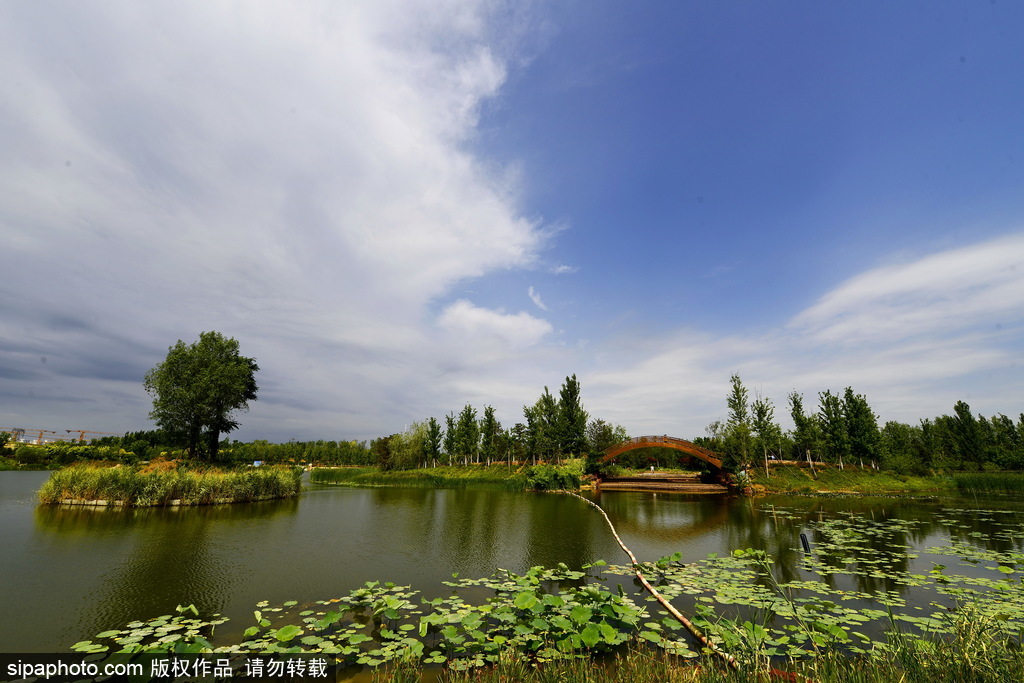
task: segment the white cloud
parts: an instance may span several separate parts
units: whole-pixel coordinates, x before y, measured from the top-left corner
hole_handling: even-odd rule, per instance
[[[561,228],[526,218],[517,205],[518,173],[473,156],[480,108],[504,86],[508,64],[519,60],[494,16],[491,2],[399,0],[236,5],[208,0],[117,4],[11,3],[0,23],[0,54],[5,86],[0,95],[0,224],[4,238],[4,277],[0,279],[0,423],[113,431],[144,427],[149,405],[140,380],[173,343],[212,328],[239,339],[243,353],[258,358],[261,396],[243,422],[242,438],[371,437],[467,402],[493,402],[505,420],[519,419],[520,407],[573,371],[580,377],[588,410],[638,431],[694,435],[723,413],[729,374],[736,371],[775,400],[782,415],[786,392],[853,386],[892,416],[910,420],[949,409],[966,386],[976,388],[975,410],[1019,411],[1021,312],[1024,308],[1024,238],[1022,234],[875,269],[836,287],[801,314],[768,330],[720,338],[695,330],[654,331],[578,345],[538,317],[457,300],[435,315],[435,307],[472,279],[510,269],[543,267],[558,275],[576,272],[570,265],[537,266],[544,246]],[[527,295],[546,311],[532,286]]]
[[[85,374],[124,364],[122,384],[82,393],[85,402],[127,401],[124,411],[106,421],[137,428],[149,409],[140,378],[177,338],[193,341],[201,330],[216,329],[241,340],[243,352],[258,357],[264,391],[252,411],[281,425],[324,424],[351,411],[340,428],[373,434],[386,413],[410,409],[400,394],[418,389],[402,370],[410,362],[429,367],[445,356],[426,321],[428,305],[457,283],[498,270],[531,266],[546,240],[543,227],[518,213],[513,176],[470,154],[481,103],[494,96],[505,80],[505,55],[494,51],[489,2],[427,2],[394,0],[376,3],[311,2],[246,6],[243,12],[228,2],[53,6],[43,3],[11,7],[0,27],[0,54],[8,86],[1,96],[0,225],[4,225],[6,268],[0,287],[6,314],[0,325],[0,375],[23,377],[9,395],[35,397],[10,418],[56,419],[65,357]],[[503,338],[512,347],[533,342],[549,330],[528,316],[476,315],[455,306],[447,319]],[[41,354],[54,358],[43,371],[36,367]]]
[[[460,336],[471,337],[478,341],[491,340],[516,348],[522,348],[535,345],[546,335],[554,331],[549,323],[523,312],[513,314],[477,307],[465,300],[458,300],[446,308],[439,318],[439,325],[446,330]]]
[[[543,302],[538,292],[537,293],[531,285],[528,289],[528,295],[531,300],[536,306],[542,310],[546,311],[550,310]]]
[[[789,425],[787,394],[794,389],[805,395],[805,406],[815,410],[819,391],[849,386],[866,395],[883,422],[892,419],[910,422],[950,412],[955,401],[967,398],[976,412],[1017,414],[1023,410],[1019,389],[1023,371],[1018,359],[1024,342],[1024,233],[926,256],[910,262],[873,269],[839,285],[806,310],[776,329],[722,338],[687,329],[646,340],[642,348],[606,349],[595,371],[580,375],[596,413],[622,423],[635,434],[674,433],[683,437],[699,435],[711,420],[725,418],[729,375],[738,371],[749,388],[759,388],[775,403],[777,420]]]
[[[827,294],[791,322],[792,328],[821,342],[846,344],[894,342],[921,336],[945,335],[978,324],[1019,324],[1024,306],[1024,235],[1018,235],[930,255],[908,263],[880,267],[854,277]]]

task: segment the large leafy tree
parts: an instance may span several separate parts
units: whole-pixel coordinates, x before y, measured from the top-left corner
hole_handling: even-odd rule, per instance
[[[165,360],[146,373],[143,386],[153,398],[153,409],[149,415],[161,428],[183,440],[191,458],[203,453],[211,462],[217,459],[221,434],[230,432],[240,426],[234,414],[248,409],[248,402],[257,399],[258,388],[254,377],[259,368],[254,359],[241,356],[237,340],[212,331],[201,333],[199,340],[189,346],[180,340],[170,348]]]
[[[846,419],[841,398],[827,390],[819,393],[820,419],[822,442],[832,462],[844,463],[844,458],[849,459],[850,451],[850,445]]]
[[[843,411],[846,423],[847,439],[851,457],[856,458],[861,465],[864,460],[877,464],[879,453],[879,443],[880,435],[876,416],[871,409],[865,396],[861,394],[854,394],[851,387],[847,387],[844,392],[843,401]]]

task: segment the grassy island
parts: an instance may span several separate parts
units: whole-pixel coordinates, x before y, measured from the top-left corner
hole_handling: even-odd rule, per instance
[[[172,463],[139,467],[120,465],[112,466],[76,465],[54,472],[39,491],[39,501],[44,504],[78,504],[135,507],[194,505],[245,502],[297,496],[301,490],[301,469],[292,467],[267,467],[228,471],[214,469],[194,470],[179,468]]]

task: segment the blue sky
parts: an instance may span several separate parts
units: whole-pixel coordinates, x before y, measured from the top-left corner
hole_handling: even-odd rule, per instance
[[[786,394],[796,388],[812,406],[820,390],[864,392],[882,421],[934,417],[964,398],[978,413],[1022,413],[1020,352],[1024,345],[1024,46],[1024,7],[1016,3],[471,2],[390,0],[371,3],[11,3],[0,6],[0,220],[6,264],[0,284],[0,426],[117,431],[149,427],[142,377],[174,342],[213,328],[235,338],[260,365],[260,396],[235,436],[244,439],[372,438],[471,404],[493,404],[506,426],[522,420],[521,407],[575,372],[587,410],[639,434],[697,435],[723,415],[731,373],[774,401],[786,427]]]

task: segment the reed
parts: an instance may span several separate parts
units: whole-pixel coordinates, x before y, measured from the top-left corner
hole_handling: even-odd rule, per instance
[[[635,647],[616,657],[603,659],[558,660],[541,664],[531,664],[503,656],[493,667],[461,671],[446,670],[435,678],[429,674],[417,679],[409,663],[393,670],[403,681],[436,680],[440,683],[607,683],[738,683],[748,681],[812,681],[818,683],[1007,683],[1019,681],[1024,667],[1024,650],[1016,643],[990,638],[979,630],[966,627],[949,639],[894,638],[888,646],[854,658],[838,651],[828,651],[817,657],[796,662],[777,661],[755,669],[746,668],[735,671],[711,662],[699,663],[664,653]],[[391,680],[382,674],[376,681]]]
[[[965,492],[976,492],[1013,493],[1017,494],[1024,493],[1024,473],[1012,472],[963,472],[951,474],[951,477],[958,490]]]
[[[132,467],[122,466],[113,467],[73,466],[52,473],[39,492],[39,501],[44,504],[77,503],[103,501],[107,504],[137,507],[173,505],[199,505],[228,502],[243,502],[296,496],[301,491],[301,470],[295,468],[269,467],[235,471],[194,471],[178,469],[144,472]]]

